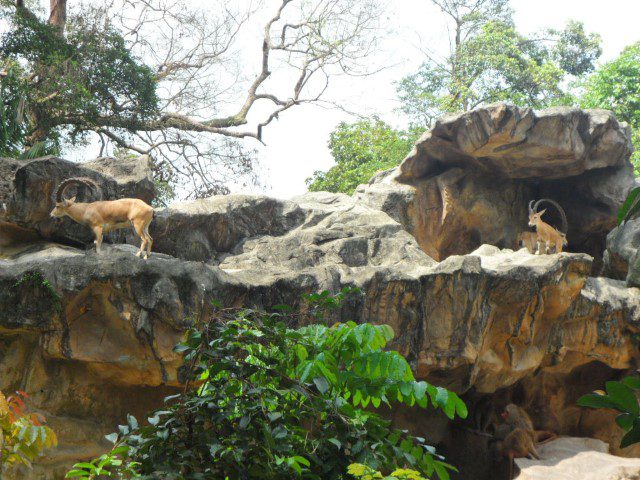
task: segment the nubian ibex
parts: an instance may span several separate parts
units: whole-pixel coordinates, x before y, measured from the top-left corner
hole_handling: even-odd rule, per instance
[[[94,181],[88,178],[71,178],[59,183],[55,193],[55,206],[50,215],[56,218],[67,216],[76,222],[90,227],[95,235],[96,252],[101,254],[101,247],[104,234],[116,229],[133,227],[141,240],[140,250],[135,255],[139,257],[144,254],[143,258],[148,259],[153,241],[148,230],[154,215],[153,208],[140,199],[127,198],[105,201],[98,201],[87,203],[76,202],[76,196],[69,199],[64,198],[65,191],[73,185],[84,185],[101,195],[100,188]]]
[[[540,254],[542,243],[545,247],[544,254],[548,253],[551,246],[555,246],[555,253],[561,253],[563,246],[567,245],[567,241],[566,234],[556,229],[542,220],[542,216],[546,211],[546,209],[538,211],[540,204],[546,202],[554,206],[560,214],[562,221],[562,231],[567,232],[568,226],[565,212],[558,203],[550,199],[541,199],[536,202],[532,200],[529,204],[529,226],[536,227],[536,242],[537,246],[536,253]]]

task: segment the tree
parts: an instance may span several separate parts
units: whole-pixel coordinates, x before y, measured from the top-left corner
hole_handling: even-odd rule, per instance
[[[214,1],[205,9],[194,7],[185,0],[143,0],[136,2],[121,0],[87,3],[52,0],[48,16],[26,6],[23,0],[0,0],[0,18],[11,26],[0,39],[0,70],[8,64],[20,67],[18,86],[2,82],[4,87],[24,95],[24,115],[12,119],[25,130],[20,147],[29,148],[47,142],[58,144],[100,141],[100,155],[116,147],[152,156],[164,174],[189,187],[190,197],[227,192],[224,182],[248,175],[254,166],[253,151],[245,147],[244,139],[263,141],[263,130],[288,109],[301,104],[322,101],[333,74],[366,74],[360,63],[376,46],[380,12],[376,0],[280,0],[264,6],[251,2]],[[245,43],[257,46],[255,51],[239,51]]]
[[[584,108],[601,108],[611,110],[615,113],[618,119],[627,122],[632,129],[632,139],[635,147],[635,151],[631,159],[637,173],[640,167],[640,41],[625,48],[618,58],[604,64],[585,81],[584,92],[580,100],[580,105]]]
[[[398,352],[385,348],[394,335],[390,327],[383,325],[340,323],[329,326],[317,323],[298,329],[287,326],[311,321],[282,306],[274,314],[244,309],[218,310],[211,320],[190,333],[177,350],[184,353],[188,384],[184,392],[170,399],[165,407],[149,416],[149,425],[141,426],[132,416],[119,433],[108,437],[117,444],[111,453],[96,461],[76,465],[67,477],[95,478],[106,469],[118,478],[154,479],[158,478],[209,479],[235,478],[281,480],[299,477],[313,479],[345,479],[350,464],[357,463],[388,472],[407,466],[429,477],[435,474],[442,480],[447,479],[450,468],[423,440],[394,428],[375,411],[382,405],[402,404],[439,407],[449,418],[467,415],[465,404],[454,393],[415,379],[407,362]],[[317,314],[329,306],[335,308],[350,292],[346,289],[337,298],[325,292],[311,296],[310,311],[316,323],[328,319]]]
[[[359,184],[368,182],[376,172],[394,167],[408,154],[419,134],[419,130],[402,131],[394,129],[383,121],[375,117],[371,119],[362,120],[350,124],[343,121],[331,134],[328,144],[336,165],[326,172],[316,171],[311,178],[306,180],[310,191],[326,191],[347,193],[351,194]]]
[[[563,86],[569,78],[580,76],[594,69],[594,62],[601,54],[600,35],[585,33],[582,23],[571,21],[563,31],[549,30],[541,34],[528,37],[517,32],[507,0],[431,0],[440,8],[449,24],[451,50],[443,57],[431,52],[425,52],[427,58],[417,72],[402,79],[397,86],[403,109],[416,125],[429,126],[445,113],[467,111],[480,105],[498,101],[506,101],[520,105],[539,107],[571,101]]]

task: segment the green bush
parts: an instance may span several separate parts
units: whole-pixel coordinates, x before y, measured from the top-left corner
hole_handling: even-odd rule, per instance
[[[384,325],[340,323],[329,326],[316,323],[296,329],[291,326],[308,323],[311,319],[294,313],[288,307],[279,307],[275,313],[244,309],[218,309],[209,321],[192,330],[176,350],[184,354],[187,383],[184,393],[167,398],[166,407],[151,414],[143,427],[131,416],[118,433],[109,437],[116,445],[110,457],[104,457],[92,463],[76,465],[67,477],[96,478],[95,467],[100,463],[114,478],[163,479],[289,479],[297,477],[309,479],[344,479],[350,464],[361,464],[376,470],[391,472],[400,468],[411,468],[423,475],[448,479],[451,468],[424,440],[394,428],[374,410],[384,404],[431,405],[442,410],[450,418],[467,415],[466,407],[456,394],[415,379],[407,362],[397,351],[384,350],[393,336],[392,328]],[[315,314],[340,303],[340,299],[325,292],[310,297],[312,305],[307,311]]]

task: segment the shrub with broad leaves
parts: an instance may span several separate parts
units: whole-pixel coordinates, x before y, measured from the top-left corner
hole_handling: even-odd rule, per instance
[[[68,476],[96,478],[98,463],[102,474],[115,478],[162,479],[178,478],[183,479],[343,479],[353,464],[363,464],[374,471],[404,472],[404,478],[438,477],[445,480],[452,469],[425,440],[394,428],[375,409],[400,403],[441,409],[449,418],[467,415],[466,406],[456,394],[422,381],[416,381],[406,359],[395,350],[384,350],[394,335],[390,326],[354,323],[316,324],[294,328],[310,321],[283,305],[274,313],[248,309],[218,309],[208,321],[189,332],[185,341],[175,348],[184,355],[187,384],[183,392],[166,399],[166,406],[150,415],[145,426],[130,416],[118,433],[109,437],[116,445],[110,455],[90,464],[77,464]],[[312,307],[306,313],[337,307],[345,292],[336,297],[325,292],[310,297]]]

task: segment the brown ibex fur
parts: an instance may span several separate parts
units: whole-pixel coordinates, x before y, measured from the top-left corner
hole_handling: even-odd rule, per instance
[[[536,232],[524,231],[519,234],[517,238],[517,247],[524,247],[532,254],[536,252],[537,246],[537,236]]]
[[[76,202],[74,197],[67,199],[63,198],[65,190],[73,184],[83,184],[93,189],[98,189],[97,184],[89,179],[72,178],[64,181],[57,187],[55,200],[56,204],[50,216],[58,218],[68,216],[76,222],[90,227],[94,234],[97,253],[101,253],[101,247],[104,234],[116,229],[133,226],[137,234],[141,239],[141,245],[136,257],[144,254],[143,258],[148,259],[153,241],[149,234],[148,229],[154,215],[153,208],[140,199],[128,198],[106,201],[97,201],[89,203]]]
[[[567,246],[566,234],[561,232],[542,220],[542,216],[546,211],[546,209],[538,212],[537,208],[540,203],[544,201],[549,202],[557,208],[561,215],[565,231],[567,227],[566,222],[566,216],[563,209],[554,201],[547,199],[542,199],[535,203],[532,201],[529,205],[529,226],[535,226],[536,232],[537,253],[541,254],[541,247],[544,243],[545,253],[549,253],[550,248],[553,244],[556,253],[561,253],[563,246]]]

